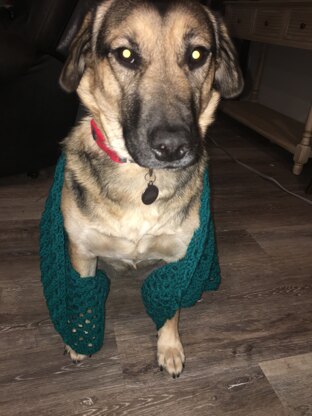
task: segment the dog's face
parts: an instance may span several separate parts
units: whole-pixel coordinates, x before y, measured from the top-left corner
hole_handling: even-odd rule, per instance
[[[211,122],[220,96],[233,97],[241,92],[243,84],[234,49],[223,23],[217,20],[211,12],[196,1],[186,0],[159,1],[147,0],[106,0],[88,14],[73,44],[61,77],[61,84],[68,91],[78,90],[80,97],[93,116],[100,122],[109,144],[122,157],[130,158],[141,166],[151,168],[182,168],[196,162],[201,149],[201,143],[207,127]]]

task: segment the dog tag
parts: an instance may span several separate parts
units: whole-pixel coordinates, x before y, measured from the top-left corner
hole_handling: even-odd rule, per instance
[[[149,183],[147,188],[143,194],[142,197],[142,202],[146,205],[150,205],[155,202],[158,197],[159,194],[159,190],[153,183]]]

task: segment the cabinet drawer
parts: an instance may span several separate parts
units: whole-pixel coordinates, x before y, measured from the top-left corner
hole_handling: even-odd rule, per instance
[[[254,9],[246,8],[228,8],[226,11],[226,19],[228,26],[230,32],[232,36],[241,37],[248,35],[251,31],[252,23],[255,11]]]
[[[312,44],[312,8],[307,8],[303,9],[292,9],[291,12],[289,23],[287,28],[285,37],[290,40],[306,42]]]
[[[256,16],[253,34],[257,36],[272,38],[280,37],[283,32],[285,12],[283,10],[273,9],[257,9]]]

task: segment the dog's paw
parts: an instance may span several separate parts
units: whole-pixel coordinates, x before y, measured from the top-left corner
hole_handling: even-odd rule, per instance
[[[88,356],[85,355],[76,353],[70,346],[66,345],[65,344],[64,355],[69,355],[71,359],[74,364],[77,364],[82,361]]]
[[[174,378],[178,378],[182,372],[184,368],[185,358],[183,347],[179,339],[174,342],[166,345],[158,341],[158,349],[157,353],[158,359],[158,364],[161,370],[166,369],[169,374]]]

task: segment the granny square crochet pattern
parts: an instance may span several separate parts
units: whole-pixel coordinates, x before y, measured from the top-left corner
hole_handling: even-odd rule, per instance
[[[67,244],[67,237],[64,227],[61,209],[61,198],[64,176],[65,156],[61,155],[57,165],[54,179],[40,224],[40,259],[41,277],[44,293],[52,322],[66,344],[78,353],[88,355],[95,353],[102,347],[104,338],[105,312],[105,302],[109,292],[109,280],[105,273],[98,269],[94,277],[81,277],[72,267],[68,253]],[[145,280],[142,287],[142,298],[147,312],[156,325],[157,329],[161,328],[167,319],[171,319],[179,308],[192,306],[200,299],[203,292],[217,289],[220,283],[220,273],[215,242],[213,222],[210,211],[209,197],[210,193],[208,175],[206,171],[201,199],[200,216],[200,226],[194,234],[184,258],[176,262],[167,264],[153,271]]]

